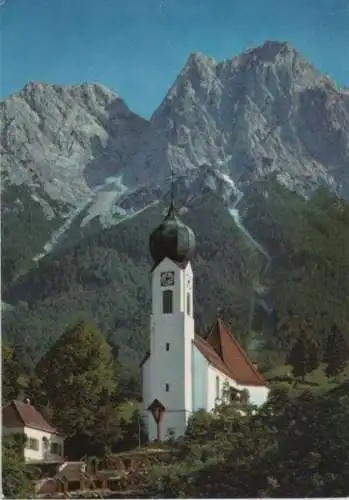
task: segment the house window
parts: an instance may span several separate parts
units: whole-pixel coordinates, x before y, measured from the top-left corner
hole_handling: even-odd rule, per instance
[[[216,399],[219,399],[220,395],[220,380],[219,376],[216,376]]]
[[[163,313],[166,314],[171,314],[173,311],[173,291],[171,290],[165,290],[162,295],[163,297]]]
[[[166,345],[166,351],[169,351],[170,349],[170,343],[167,342]]]
[[[56,455],[62,455],[62,449],[61,444],[52,442],[50,446],[50,453]]]
[[[190,315],[191,313],[191,297],[190,293],[187,293],[187,314]]]
[[[167,382],[165,385],[165,388],[166,392],[169,392],[170,388],[170,386]]]
[[[39,440],[37,439],[28,437],[27,441],[26,442],[26,448],[29,449],[36,451],[40,450],[39,449]]]

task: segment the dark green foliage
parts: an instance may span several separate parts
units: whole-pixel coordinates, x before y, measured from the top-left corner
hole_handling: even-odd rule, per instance
[[[157,467],[152,470],[148,493],[153,498],[208,498],[323,497],[348,496],[349,492],[349,429],[347,423],[349,416],[349,394],[340,397],[333,394],[318,396],[306,392],[297,397],[291,397],[286,390],[274,390],[266,405],[241,417],[232,406],[221,406],[215,417],[201,412],[192,418],[186,436],[176,443],[173,466]]]
[[[323,360],[326,364],[325,372],[328,377],[333,377],[339,374],[343,369],[345,365],[349,358],[349,348],[346,340],[343,333],[339,329],[337,325],[333,325],[330,333],[328,336],[324,354]]]
[[[298,317],[300,322],[308,317],[312,318],[311,332],[322,351],[326,342],[326,329],[336,321],[341,329],[349,319],[349,206],[323,189],[309,202],[273,182],[268,181],[248,190],[241,204],[241,212],[245,223],[253,237],[267,249],[272,258],[271,265],[266,272],[266,259],[253,248],[242,232],[236,227],[221,199],[209,191],[186,202],[189,210],[181,218],[194,229],[197,241],[197,250],[193,264],[195,276],[195,312],[198,332],[205,333],[220,308],[223,318],[237,337],[249,350],[255,342],[261,342],[267,350],[281,353],[288,353],[295,335],[281,328]],[[148,236],[160,221],[163,206],[157,205],[118,225],[85,239],[73,248],[55,254],[40,261],[37,269],[33,269],[5,291],[4,300],[16,306],[15,312],[6,312],[3,327],[3,336],[11,345],[22,346],[22,354],[27,363],[37,361],[57,338],[62,330],[79,318],[95,322],[120,350],[120,360],[134,371],[138,370],[138,364],[148,345],[150,302],[150,274],[151,264],[148,254]],[[262,301],[254,291],[259,283],[269,289]],[[274,310],[271,314],[266,313],[263,300]]]
[[[43,190],[38,189],[36,195],[42,199],[44,203],[50,206],[52,211],[49,217],[45,212],[43,206],[37,201],[33,199],[30,190],[24,185],[12,185],[6,187],[2,194],[2,204],[4,208],[2,215],[1,237],[2,243],[2,259],[1,264],[3,288],[20,275],[24,273],[34,265],[32,258],[37,254],[41,253],[51,234],[63,221],[61,214],[67,207],[58,204],[47,197]]]
[[[110,402],[116,390],[117,385],[116,370],[111,348],[102,334],[92,324],[79,323],[66,331],[39,362],[36,368],[36,376],[37,384],[36,388],[37,404],[43,407],[49,404],[52,408],[52,422],[72,441],[67,443],[67,449],[76,447],[76,439],[88,441],[91,446],[98,447],[99,443],[106,443],[113,439],[117,439],[118,431],[118,419],[116,409]]]
[[[16,362],[13,351],[12,347],[10,345],[3,343],[2,346],[2,399],[4,403],[16,398],[21,390],[22,386],[19,379],[21,371],[20,365]]]
[[[143,421],[140,417],[140,414],[138,410],[134,410],[131,416],[131,418],[127,419],[121,418],[120,425],[121,423],[122,437],[118,446],[119,451],[134,449],[139,447],[147,443],[147,437]]]
[[[32,475],[28,468],[24,462],[23,453],[23,446],[22,435],[17,436],[4,437],[2,441],[2,492],[5,498],[33,498],[34,494],[34,490],[32,482]]]
[[[125,368],[120,374],[117,391],[117,398],[118,402],[123,402],[129,400],[135,400],[140,401],[142,397],[142,392],[140,374],[140,369],[137,374],[137,372],[128,372]]]
[[[293,373],[295,377],[300,377],[304,380],[305,375],[316,369],[320,365],[319,349],[315,341],[306,329],[307,328],[300,329],[299,335],[290,352],[287,359],[287,364],[291,365],[293,369]]]
[[[343,325],[349,318],[349,205],[343,200],[337,198],[325,189],[320,189],[311,201],[306,202],[294,193],[287,190],[273,182],[266,181],[256,186],[251,187],[244,200],[246,208],[246,224],[256,239],[268,249],[273,258],[270,274],[272,278],[272,293],[276,316],[279,324],[292,321],[296,315],[303,319],[311,317],[314,323],[312,328],[323,347],[326,338],[321,332],[324,326],[329,327],[334,320]],[[289,338],[282,337],[277,339],[278,348],[289,348]]]
[[[141,355],[148,348],[148,338],[150,303],[150,277],[151,264],[148,254],[148,238],[151,231],[161,219],[161,208],[157,207],[142,213],[137,217],[105,231],[90,239],[84,240],[76,247],[61,254],[45,259],[39,263],[39,269],[33,270],[7,290],[5,300],[22,304],[16,311],[7,313],[4,324],[4,336],[14,344],[25,344],[30,350],[26,355],[36,362],[65,327],[79,316],[96,322],[114,344],[120,346],[120,357],[130,365],[138,365]],[[240,232],[236,229],[224,207],[217,202],[213,211],[209,199],[202,198],[192,207],[193,215],[187,214],[186,221],[195,224],[198,246],[196,265],[196,288],[206,292],[195,297],[199,331],[204,331],[211,322],[217,310],[219,297],[227,306],[223,316],[228,319],[237,316],[237,327],[244,330],[249,312],[249,297],[252,288],[251,281],[257,270],[252,264],[255,255]],[[211,237],[221,242],[228,236],[228,243],[215,248],[212,244]],[[202,231],[199,213],[209,221],[206,225],[208,233]],[[228,275],[221,266],[224,255],[231,271]],[[219,295],[211,293],[211,289],[204,285],[208,278],[213,289],[219,290]],[[30,338],[24,334],[25,330],[31,332]],[[239,254],[242,268],[239,268]],[[216,225],[217,218],[221,222]]]
[[[79,459],[86,454],[100,456],[132,446],[138,446],[139,432],[143,436],[144,432],[139,423],[138,414],[134,407],[132,416],[126,419],[121,404],[125,399],[125,391],[130,390],[129,397],[139,396],[139,381],[134,379],[134,375],[124,372],[119,385],[119,365],[117,359],[117,350],[110,346],[99,330],[91,324],[81,322],[68,328],[37,365],[34,373],[29,377],[27,389],[35,405],[39,408],[49,421],[65,434],[65,454],[71,459]]]

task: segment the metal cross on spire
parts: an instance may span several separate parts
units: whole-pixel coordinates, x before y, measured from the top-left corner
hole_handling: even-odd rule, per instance
[[[172,166],[170,168],[170,174],[167,178],[166,176],[166,181],[170,183],[170,187],[169,191],[166,192],[166,198],[170,193],[170,202],[167,214],[178,214],[179,213],[175,206],[175,191],[179,189],[177,188],[179,187],[175,186],[175,181],[179,181],[181,179],[186,177],[186,175],[175,172]]]
[[[222,307],[220,307],[218,306],[216,310],[216,312],[217,318],[221,318],[222,312]]]
[[[175,176],[174,171],[172,165],[170,168],[170,176],[166,179],[170,181],[170,202],[168,211],[168,215],[173,214],[174,214],[175,210],[174,197],[174,182]]]
[[[174,171],[172,165],[170,168],[170,205],[173,209],[174,207]]]

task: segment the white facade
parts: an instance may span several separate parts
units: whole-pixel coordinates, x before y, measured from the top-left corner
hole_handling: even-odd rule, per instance
[[[252,386],[240,385],[212,365],[208,361],[197,348],[193,344],[192,373],[193,397],[193,403],[192,407],[194,411],[203,410],[210,411],[214,409],[218,401],[224,400],[224,390],[226,386],[234,388],[240,391],[247,390],[249,394],[249,401],[252,405],[259,406],[265,403],[268,397],[269,391],[268,387],[264,386]]]
[[[190,263],[183,269],[166,257],[155,269],[152,276],[152,312],[150,334],[150,356],[143,366],[143,399],[144,409],[147,413],[146,422],[150,441],[157,438],[157,426],[152,416],[147,410],[149,406],[155,399],[159,400],[166,409],[161,424],[160,439],[165,439],[167,434],[174,432],[176,436],[183,434],[192,411],[192,342],[194,338],[193,301],[192,293],[193,281],[193,275]],[[171,312],[164,311],[164,293],[172,303]],[[165,273],[169,273],[173,280],[173,284],[164,282]]]
[[[209,365],[207,360],[195,346],[196,345],[192,344],[192,368],[193,390],[193,412],[203,409],[207,410],[211,409],[208,404],[208,401],[211,399],[208,393],[208,367]]]
[[[26,437],[26,441],[24,449],[24,458],[25,462],[58,462],[64,460],[64,440],[63,436],[25,426],[23,427],[3,427],[3,435],[6,436],[13,434],[24,434]]]
[[[262,405],[267,399],[269,390],[267,386],[246,386],[240,385],[216,368],[201,352],[195,344],[193,308],[193,273],[190,263],[183,269],[166,257],[154,270],[152,276],[152,314],[150,324],[150,351],[148,357],[142,366],[142,386],[143,398],[142,411],[144,423],[147,428],[149,440],[153,441],[158,437],[163,440],[171,436],[177,437],[184,434],[191,414],[201,409],[211,411],[222,398],[225,385],[241,391],[245,389],[249,392],[249,401],[254,405]],[[159,427],[148,409],[154,400],[158,400],[165,408]],[[167,294],[167,300],[163,299]]]
[[[226,385],[239,391],[247,390],[249,394],[249,403],[256,406],[260,406],[265,403],[268,397],[269,391],[268,387],[264,386],[239,385],[232,379],[223,374],[218,370],[207,362],[208,379],[207,392],[207,410],[209,411],[214,408],[218,400],[222,400],[224,396],[223,392]]]

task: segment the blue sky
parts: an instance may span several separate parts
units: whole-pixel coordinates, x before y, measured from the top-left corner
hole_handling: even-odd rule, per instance
[[[83,82],[100,82],[118,92],[135,112],[148,118],[161,101],[191,52],[200,51],[219,60],[233,57],[248,47],[262,43],[267,39],[272,40],[289,41],[320,70],[333,76],[340,85],[349,85],[349,0],[109,0],[0,0],[0,6],[2,43],[1,84],[1,98],[18,91],[29,81],[41,81],[46,83],[73,84]]]

